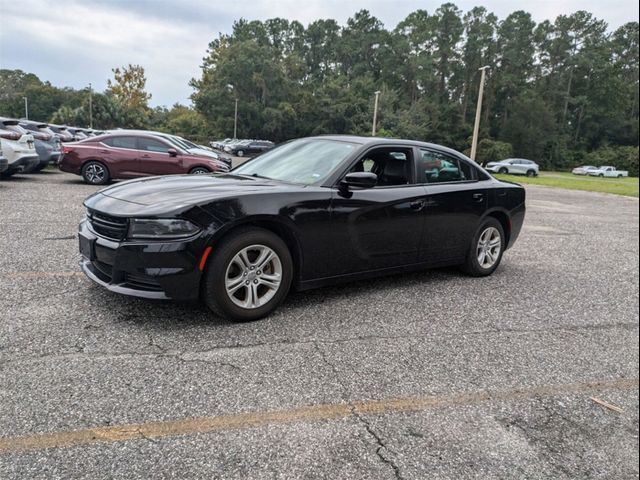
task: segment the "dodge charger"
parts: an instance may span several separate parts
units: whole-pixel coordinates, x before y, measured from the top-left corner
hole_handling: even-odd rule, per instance
[[[113,292],[152,299],[201,300],[215,313],[234,320],[253,320],[266,316],[280,304],[291,289],[303,290],[340,282],[456,264],[470,276],[480,277],[492,274],[500,264],[503,254],[517,239],[525,216],[525,191],[521,186],[495,179],[467,157],[451,149],[434,144],[404,140],[335,135],[297,139],[281,145],[224,174],[176,175],[129,180],[99,191],[85,200],[86,217],[78,227],[82,270],[93,281]]]

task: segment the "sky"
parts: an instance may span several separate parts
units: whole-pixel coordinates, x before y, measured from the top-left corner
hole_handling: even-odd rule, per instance
[[[367,9],[384,23],[386,28],[392,29],[413,10],[425,9],[431,14],[445,1],[415,0],[231,0],[0,0],[0,69],[18,69],[33,73],[59,87],[86,88],[90,82],[95,90],[103,92],[114,67],[130,64],[140,64],[146,69],[147,91],[152,94],[150,105],[190,104],[189,97],[193,91],[189,84],[189,79],[200,76],[200,66],[209,42],[222,33],[230,33],[234,21],[240,18],[259,20],[280,17],[299,21],[305,25],[319,18],[334,18],[342,25],[358,10]],[[536,22],[584,9],[607,22],[611,31],[628,21],[638,21],[639,9],[637,0],[526,0],[459,0],[454,2],[461,10],[466,11],[477,5],[482,5],[502,19],[515,10],[527,10]]]

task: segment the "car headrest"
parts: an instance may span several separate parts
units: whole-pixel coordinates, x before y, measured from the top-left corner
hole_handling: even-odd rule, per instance
[[[406,160],[401,160],[390,156],[387,160],[384,166],[383,173],[384,179],[386,184],[393,185],[407,184],[407,176],[406,172],[407,162]]]

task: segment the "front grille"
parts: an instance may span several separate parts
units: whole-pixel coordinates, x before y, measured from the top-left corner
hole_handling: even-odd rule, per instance
[[[101,236],[115,240],[122,240],[126,237],[128,225],[126,219],[107,215],[96,211],[88,211],[88,219],[94,232]]]

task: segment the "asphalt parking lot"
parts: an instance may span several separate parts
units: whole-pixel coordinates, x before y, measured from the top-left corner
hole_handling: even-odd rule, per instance
[[[83,213],[82,200],[95,190],[75,176],[52,171],[0,182],[0,478],[319,478],[342,479],[538,478],[638,478],[638,200],[603,194],[528,187],[528,214],[521,237],[492,278],[471,279],[449,269],[379,279],[291,295],[277,313],[259,323],[233,324],[214,317],[203,307],[129,299],[94,286],[78,272],[76,226]],[[592,398],[623,410],[604,407]]]

